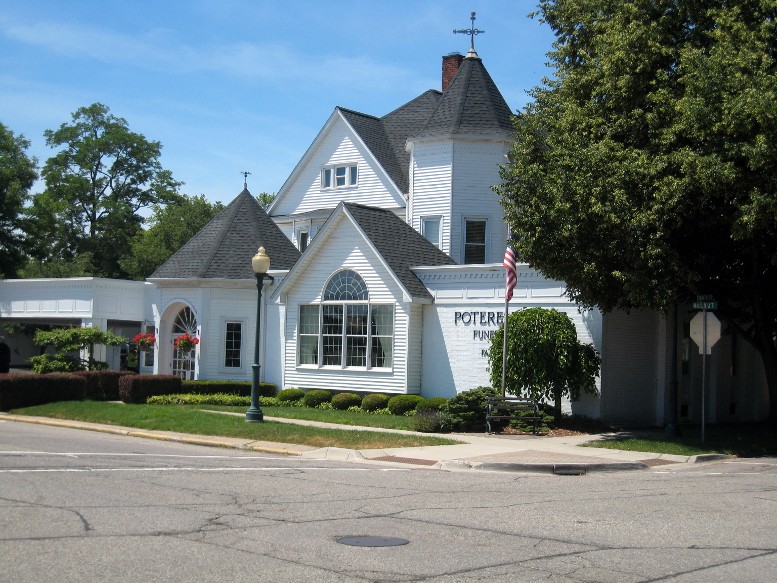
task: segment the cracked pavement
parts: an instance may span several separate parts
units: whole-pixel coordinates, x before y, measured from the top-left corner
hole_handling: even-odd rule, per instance
[[[416,581],[431,582],[488,581],[773,581],[777,566],[777,459],[727,461],[641,471],[577,476],[483,472],[461,472],[277,456],[115,436],[64,428],[0,422],[0,581],[336,581],[351,582]],[[399,537],[410,541],[402,546],[365,548],[337,544],[337,538],[349,536]]]

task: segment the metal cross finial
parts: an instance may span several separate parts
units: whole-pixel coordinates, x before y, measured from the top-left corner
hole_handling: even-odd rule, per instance
[[[471,28],[467,29],[454,29],[452,33],[461,33],[470,35],[471,39],[471,47],[470,51],[474,53],[474,36],[478,34],[482,34],[486,31],[476,29],[474,25],[476,18],[476,13],[473,11],[471,14],[470,18],[472,22]]]
[[[248,171],[244,171],[240,173],[244,176],[244,189],[247,189],[247,176],[251,174],[252,173]]]

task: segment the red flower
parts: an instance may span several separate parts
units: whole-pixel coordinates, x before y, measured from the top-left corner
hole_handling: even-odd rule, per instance
[[[147,348],[151,347],[155,344],[156,340],[154,334],[150,333],[138,333],[132,340],[132,342],[136,343],[142,348]]]
[[[199,343],[199,339],[187,333],[185,333],[175,339],[174,344],[175,348],[182,351],[189,351],[193,349]]]

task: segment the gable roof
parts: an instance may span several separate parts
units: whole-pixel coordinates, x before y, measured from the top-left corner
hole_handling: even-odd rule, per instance
[[[282,270],[291,268],[300,256],[299,252],[268,215],[249,191],[245,189],[217,216],[213,219],[152,274],[149,279],[166,278],[181,279],[202,278],[225,279],[252,279],[254,275],[250,261],[260,246],[264,246],[271,259],[271,268]]]
[[[341,203],[347,212],[362,231],[385,262],[388,268],[394,273],[398,280],[411,296],[430,299],[431,295],[425,286],[411,269],[412,267],[425,266],[456,265],[455,261],[429,241],[390,210],[383,209],[352,203]]]

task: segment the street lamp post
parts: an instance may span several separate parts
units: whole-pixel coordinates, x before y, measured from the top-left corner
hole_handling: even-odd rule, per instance
[[[266,254],[264,246],[260,246],[256,254],[252,259],[252,267],[257,281],[258,295],[257,304],[256,327],[254,354],[254,362],[252,366],[253,371],[251,391],[251,401],[250,406],[246,413],[245,418],[246,422],[263,422],[263,413],[259,405],[260,353],[260,333],[261,301],[264,279],[267,278],[271,281],[273,280],[272,276],[267,275],[270,265],[270,257]]]

